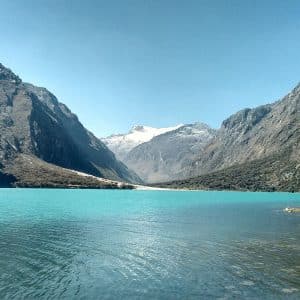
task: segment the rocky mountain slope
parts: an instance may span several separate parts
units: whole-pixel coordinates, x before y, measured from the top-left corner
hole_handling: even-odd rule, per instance
[[[132,189],[136,187],[131,184],[98,177],[88,174],[56,166],[57,165],[50,164],[33,156],[24,154],[19,154],[13,163],[6,167],[5,171],[12,175],[0,173],[0,183],[0,187],[24,187],[39,188],[43,187],[52,188],[94,188],[117,189]],[[1,175],[3,176],[3,182],[1,179]]]
[[[191,164],[187,165],[181,172],[181,178],[192,178],[164,184],[161,186],[188,188],[251,190],[257,190],[300,191],[300,85],[299,85],[280,101],[252,109],[245,109],[233,115],[224,121],[221,128],[216,135]]]
[[[150,141],[154,137],[176,129],[183,125],[178,125],[173,127],[159,128],[150,127],[148,126],[136,125],[126,134],[120,134],[112,135],[108,137],[101,139],[108,147],[111,151],[113,151],[118,159],[123,160],[125,157],[132,149],[141,144]]]
[[[240,164],[254,160],[263,158],[275,153],[281,152],[285,149],[292,148],[291,155],[292,160],[299,158],[300,122],[300,85],[299,85],[282,99],[272,104],[265,105],[252,109],[245,109],[233,115],[224,121],[215,138],[206,146],[204,150],[181,174],[182,177],[190,177],[222,169],[236,164]]]
[[[295,192],[300,192],[300,162],[289,158],[291,157],[290,149],[286,149],[280,153],[273,154],[263,158],[240,164],[236,164],[230,167],[217,171],[191,178],[158,184],[156,186],[161,187],[178,189],[193,189],[216,190],[228,190],[251,191],[265,191],[270,192],[274,191]]]
[[[208,125],[200,123],[184,125],[176,129],[152,138],[150,141],[143,143],[135,147],[123,158],[123,162],[133,170],[146,182],[150,183],[181,178],[180,174],[186,165],[190,164],[195,158],[195,156],[201,155],[203,149],[207,144],[215,135],[215,130],[211,129]]]
[[[45,180],[42,185],[47,185],[49,164],[64,168],[76,170],[97,176],[110,179],[131,182],[141,182],[136,174],[128,169],[125,165],[116,159],[114,154],[98,139],[81,124],[76,116],[63,104],[58,101],[55,96],[45,89],[25,83],[11,71],[0,64],[0,173],[2,182],[21,182],[29,174],[22,174],[18,171],[18,165],[24,156],[33,158],[25,164],[29,166],[38,162],[39,166],[44,162],[44,168]],[[62,177],[66,176],[64,171],[56,170]]]

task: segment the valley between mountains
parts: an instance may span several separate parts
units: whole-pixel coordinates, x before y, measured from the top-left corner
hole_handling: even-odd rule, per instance
[[[131,169],[139,175],[144,182],[157,186],[175,188],[227,190],[276,191],[300,191],[300,84],[283,98],[271,104],[263,105],[252,109],[247,108],[238,112],[222,122],[220,129],[216,130],[203,123],[180,125],[173,128],[164,128],[162,134],[158,131],[149,140],[136,139],[142,135],[149,136],[149,132],[154,132],[159,129],[143,126],[136,126],[127,134],[111,136],[103,139],[104,143]]]
[[[219,129],[214,129],[203,123],[183,124],[165,128],[156,128],[138,125],[133,127],[129,133],[113,135],[103,138],[98,138],[84,127],[76,116],[48,90],[24,82],[11,70],[0,64],[0,187],[45,187],[68,188],[133,188],[138,184],[160,187],[188,189],[237,190],[266,191],[281,191],[300,192],[300,84],[283,98],[273,103],[240,111],[223,121]],[[96,134],[101,137],[101,132]]]

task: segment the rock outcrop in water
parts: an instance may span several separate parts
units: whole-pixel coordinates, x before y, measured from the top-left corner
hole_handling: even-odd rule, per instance
[[[97,138],[90,132],[84,128],[75,115],[63,104],[58,101],[54,95],[44,88],[37,87],[24,82],[11,71],[0,64],[0,175],[1,185],[46,186],[55,176],[67,185],[71,176],[76,185],[80,186],[80,181],[85,186],[93,187],[94,182],[87,183],[91,179],[74,173],[72,177],[65,169],[72,169],[100,177],[127,182],[140,182],[139,177],[122,163],[116,159],[114,154]],[[95,187],[105,187],[104,182],[98,182]],[[52,165],[56,166],[53,171]]]

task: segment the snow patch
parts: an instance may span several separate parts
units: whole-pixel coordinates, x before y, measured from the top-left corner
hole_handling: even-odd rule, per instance
[[[101,139],[120,159],[124,156],[131,150],[135,147],[143,143],[150,141],[153,137],[175,130],[183,126],[183,124],[180,124],[172,127],[160,128],[156,128],[148,126],[136,125],[132,127],[128,134],[122,134],[112,135],[106,138]]]

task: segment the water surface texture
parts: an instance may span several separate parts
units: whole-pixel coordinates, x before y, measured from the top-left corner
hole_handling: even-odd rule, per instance
[[[300,215],[283,213],[282,209],[287,206],[300,206],[300,195],[284,193],[193,192],[151,191],[73,190],[45,190],[1,189],[0,197],[0,299],[142,299],[239,299],[244,298],[267,299],[300,299]]]

